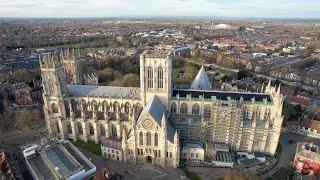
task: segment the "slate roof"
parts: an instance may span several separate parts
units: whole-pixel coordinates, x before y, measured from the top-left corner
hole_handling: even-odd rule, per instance
[[[115,98],[123,98],[132,99],[130,98],[140,99],[140,88],[136,87],[124,87],[108,86],[104,86],[86,85],[68,85],[68,91],[70,95],[75,96],[83,96],[98,97],[110,98],[108,97]]]
[[[110,148],[112,149],[121,150],[121,141],[119,140],[109,139],[105,139],[102,143],[101,145],[104,147]]]
[[[269,94],[263,93],[242,92],[220,91],[200,90],[195,90],[177,89],[173,89],[173,97],[176,97],[179,93],[179,97],[183,97],[185,98],[186,96],[191,94],[192,98],[199,98],[200,95],[206,99],[211,99],[212,96],[216,96],[217,99],[222,100],[228,100],[228,96],[229,97],[234,100],[240,100],[241,96],[242,97],[244,101],[251,101],[251,98],[255,98],[255,101],[264,101],[262,100],[266,98],[267,100],[267,102],[271,102],[271,98]]]
[[[212,86],[207,74],[203,66],[202,66],[193,82],[191,85],[191,89],[200,90],[211,90],[212,88]]]
[[[166,58],[169,54],[170,52],[166,50],[146,50],[148,51],[144,51],[142,55],[143,55],[148,58]]]
[[[156,121],[159,126],[161,126],[162,115],[166,113],[166,109],[165,105],[161,102],[159,98],[156,95],[152,97],[147,104],[143,109],[139,117],[138,122],[144,117],[148,114],[150,114],[155,121]],[[173,143],[174,142],[174,138],[175,130],[167,121],[167,140],[168,140]]]
[[[190,148],[198,148],[203,149],[203,147],[198,144],[190,143],[187,144],[183,147]]]
[[[174,138],[175,130],[171,125],[167,123],[167,140],[168,140],[172,143],[174,143]]]
[[[149,101],[147,104],[143,109],[141,113],[138,121],[139,121],[149,113],[158,124],[159,125],[161,126],[161,120],[163,115],[166,111],[166,108],[157,96],[153,96]]]

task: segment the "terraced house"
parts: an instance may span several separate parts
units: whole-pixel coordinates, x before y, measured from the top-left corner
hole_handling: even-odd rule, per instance
[[[172,70],[171,51],[146,51],[140,55],[140,87],[124,87],[83,85],[79,63],[81,59],[63,52],[43,54],[40,59],[44,91],[44,108],[48,130],[51,135],[58,138],[88,141],[93,141],[97,143],[102,143],[102,151],[105,156],[127,163],[141,164],[150,163],[165,166],[178,166],[180,157],[180,148],[184,145],[190,143],[199,143],[203,146],[218,144],[227,144],[231,150],[256,151],[271,154],[275,153],[279,138],[282,121],[282,110],[283,98],[280,92],[280,88],[271,87],[271,82],[259,93],[218,91],[212,90],[210,81],[203,66],[189,89],[173,89],[171,84]]]

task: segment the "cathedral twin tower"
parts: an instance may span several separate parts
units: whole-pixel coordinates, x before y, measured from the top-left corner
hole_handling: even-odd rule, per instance
[[[215,91],[211,90],[211,83],[203,67],[189,89],[173,89],[171,84],[172,70],[172,60],[170,51],[146,51],[140,55],[140,87],[126,87],[83,85],[83,75],[81,67],[81,58],[73,52],[64,52],[57,53],[48,53],[40,55],[40,63],[44,90],[43,94],[44,100],[44,107],[46,122],[49,134],[55,137],[66,139],[81,140],[85,142],[92,141],[117,150],[121,153],[121,161],[127,163],[141,164],[149,162],[163,166],[178,166],[180,157],[180,148],[189,143],[197,143],[203,146],[212,147],[216,144],[226,144],[234,151],[253,151],[274,154],[278,143],[282,121],[282,108],[283,98],[279,91],[269,83],[262,93]]]

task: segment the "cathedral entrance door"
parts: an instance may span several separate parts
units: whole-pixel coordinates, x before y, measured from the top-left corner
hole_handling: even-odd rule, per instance
[[[146,159],[146,163],[152,163],[152,157],[151,156],[147,156]]]

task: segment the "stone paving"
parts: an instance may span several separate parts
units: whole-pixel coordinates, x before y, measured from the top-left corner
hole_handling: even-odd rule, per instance
[[[160,180],[175,180],[180,179],[180,176],[182,172],[182,170],[177,168],[167,167],[164,168],[160,167],[155,167],[152,165],[136,165],[126,164],[111,160],[107,160],[101,156],[96,155],[83,149],[80,149],[81,152],[96,166],[97,170],[105,167],[106,168],[118,173],[122,175],[124,180],[134,179],[141,180],[159,179]]]

